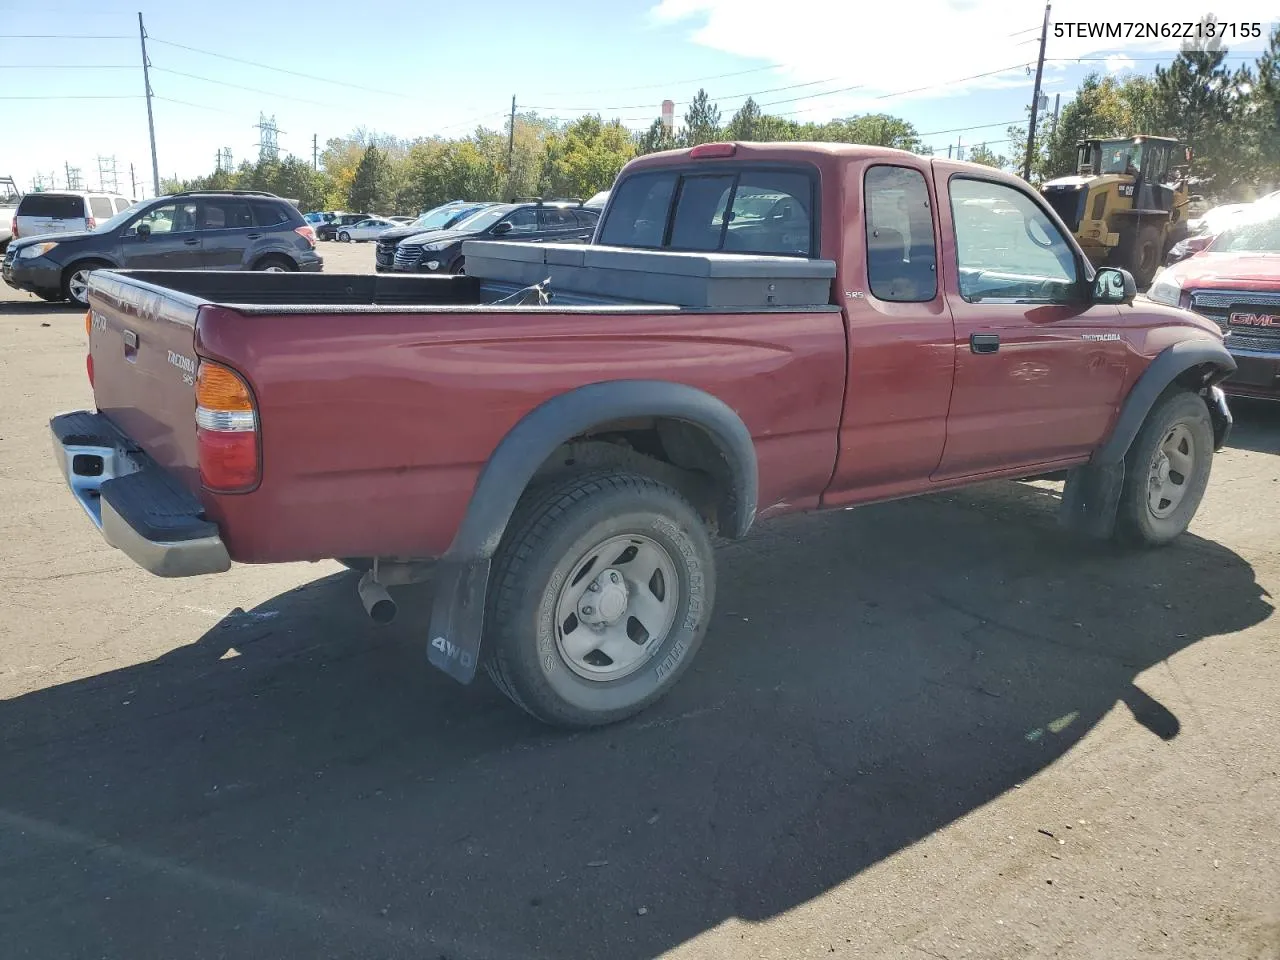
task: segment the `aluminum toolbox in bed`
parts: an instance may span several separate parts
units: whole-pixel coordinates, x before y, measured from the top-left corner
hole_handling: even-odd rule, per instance
[[[558,290],[621,300],[716,308],[801,307],[829,304],[836,267],[833,261],[741,254],[657,251],[592,245],[527,243],[494,241],[465,241],[463,248],[468,274],[483,280],[531,284],[550,279],[552,293]]]

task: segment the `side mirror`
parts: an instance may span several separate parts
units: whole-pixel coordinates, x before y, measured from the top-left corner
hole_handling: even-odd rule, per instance
[[[1092,301],[1097,304],[1132,304],[1137,294],[1137,287],[1133,275],[1122,268],[1101,268],[1095,276],[1092,291]]]
[[[141,238],[146,239],[151,235],[151,225],[144,221],[138,223],[135,228],[136,235]]]
[[[501,236],[505,235],[511,231],[512,227],[510,222],[503,221],[494,226],[492,231],[492,235],[497,236]]]

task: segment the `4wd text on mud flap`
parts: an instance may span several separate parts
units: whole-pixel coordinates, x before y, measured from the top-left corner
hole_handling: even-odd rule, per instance
[[[442,652],[449,658],[458,660],[464,667],[471,668],[474,663],[472,655],[456,646],[442,637],[436,637],[431,642],[431,646]]]

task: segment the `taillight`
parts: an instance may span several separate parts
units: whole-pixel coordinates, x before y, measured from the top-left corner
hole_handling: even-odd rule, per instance
[[[93,359],[91,349],[91,336],[92,310],[88,310],[85,316],[85,325],[87,344],[89,351],[86,356],[86,367],[91,389],[94,385],[94,372]]]
[[[86,225],[86,229],[90,231],[96,229],[96,219],[91,216],[87,218]]]
[[[11,233],[12,239],[19,239],[19,234],[18,223],[16,215],[11,219]]]
[[[241,376],[229,368],[211,361],[201,360],[196,375],[196,417],[199,472],[203,486],[212,492],[225,493],[244,492],[256,486],[260,479],[260,459],[257,415],[251,391]]]
[[[316,234],[314,228],[309,225],[303,225],[295,228],[294,232],[304,238],[314,250],[316,244]]]

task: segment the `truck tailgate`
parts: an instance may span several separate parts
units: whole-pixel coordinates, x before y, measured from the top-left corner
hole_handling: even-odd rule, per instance
[[[144,289],[125,282],[110,273],[95,273],[92,277],[89,298],[91,312],[90,333],[91,374],[97,409],[190,491],[199,491],[195,413],[196,356],[194,345],[196,315],[202,301],[176,291]]]

